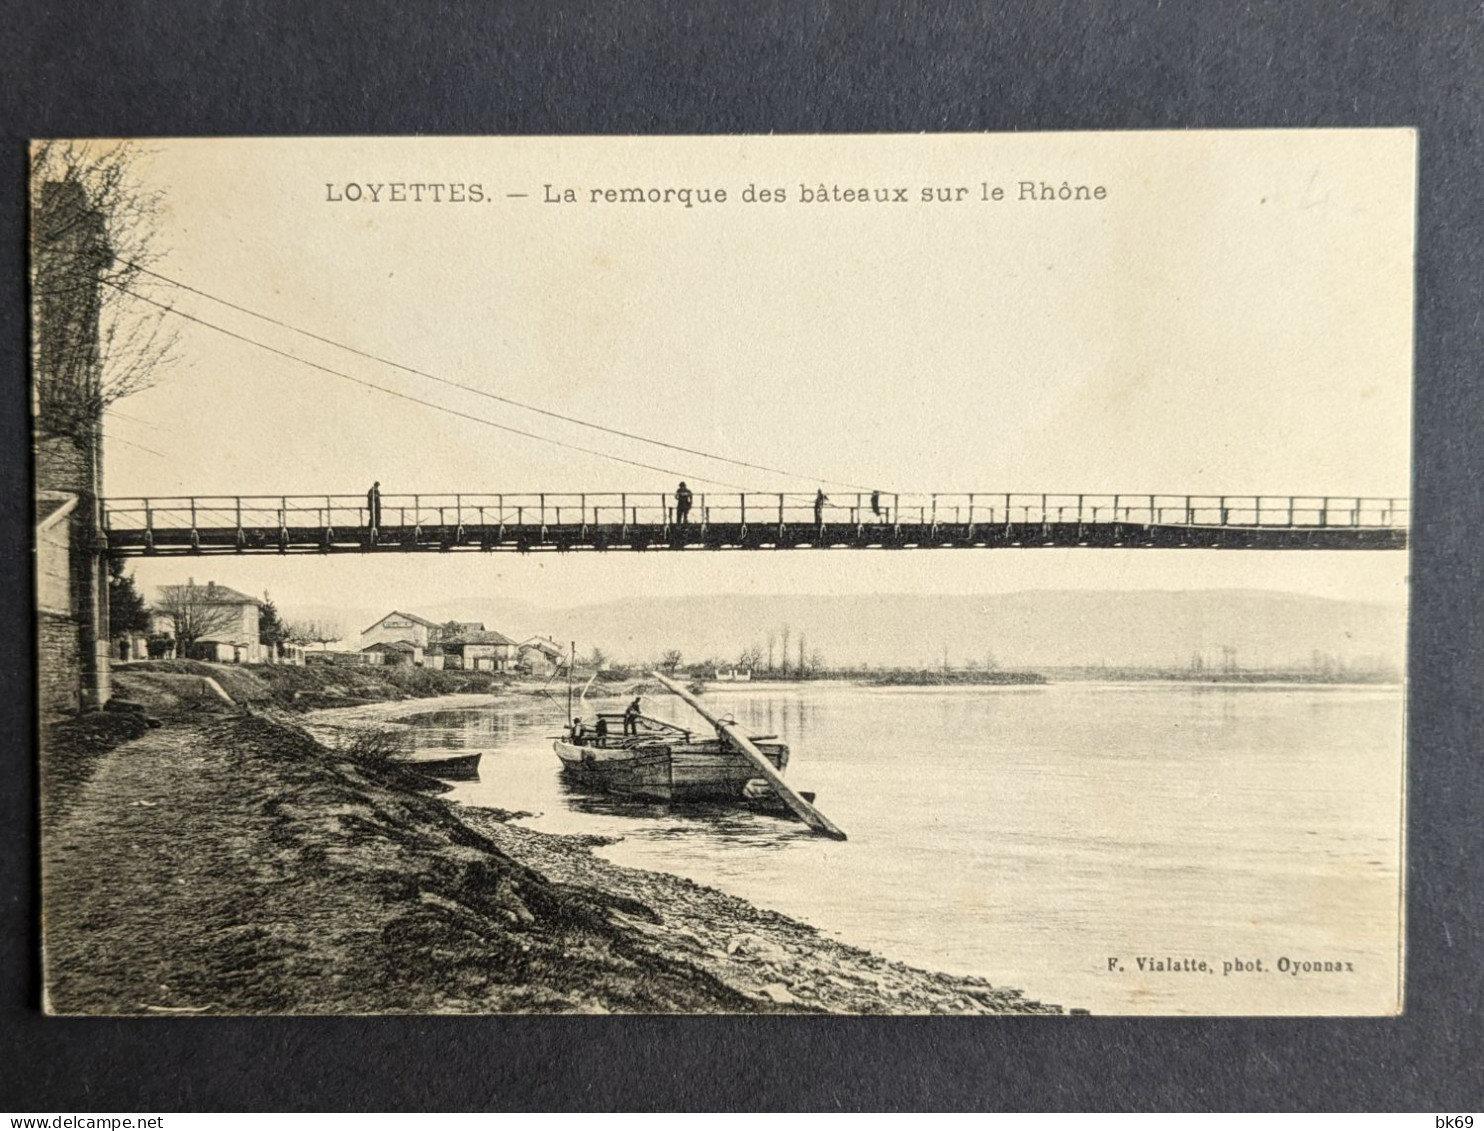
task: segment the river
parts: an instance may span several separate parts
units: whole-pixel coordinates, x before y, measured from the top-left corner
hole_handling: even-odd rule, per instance
[[[822,684],[718,686],[705,694],[712,709],[792,745],[788,778],[850,835],[844,843],[813,837],[798,823],[726,808],[679,810],[583,795],[563,781],[550,745],[562,718],[550,705],[474,707],[468,697],[384,706],[362,713],[411,723],[418,747],[483,749],[480,780],[455,784],[455,801],[539,813],[525,822],[537,829],[623,837],[600,852],[621,864],[677,873],[798,918],[846,941],[922,967],[988,977],[1042,1000],[1104,1013],[1219,1014],[1379,1013],[1396,1006],[1399,968],[1403,694],[1395,687],[1070,683],[1020,687],[885,688]],[[695,725],[677,698],[646,698],[646,712]],[[1332,963],[1338,970],[1280,971],[1282,961]],[[359,717],[355,710],[321,713],[339,723]],[[1167,969],[1139,968],[1139,957],[1161,961]]]

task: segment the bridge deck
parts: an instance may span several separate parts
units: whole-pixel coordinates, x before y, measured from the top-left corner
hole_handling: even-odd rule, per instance
[[[697,495],[686,521],[680,521],[671,497],[652,494],[385,495],[376,526],[363,496],[198,497],[107,500],[104,508],[105,535],[110,549],[126,555],[153,554],[509,551],[863,549],[1056,547],[1242,549],[1403,549],[1407,543],[1408,504],[1402,499],[1243,496],[970,494],[921,496],[847,495],[816,510],[810,495]]]

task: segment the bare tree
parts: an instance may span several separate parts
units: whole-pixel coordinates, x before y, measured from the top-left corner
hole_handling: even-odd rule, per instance
[[[667,674],[673,675],[675,671],[680,665],[682,658],[682,653],[676,649],[670,649],[665,652],[662,657],[660,663],[661,668],[667,672]]]
[[[776,641],[776,633],[772,630],[768,630],[766,641],[767,653],[767,671],[771,673],[774,669],[774,660]]]
[[[194,644],[214,637],[240,625],[240,606],[221,601],[204,586],[199,586],[192,581],[184,585],[162,586],[156,608],[158,612],[169,617],[172,623],[179,657],[187,657]]]
[[[804,633],[801,632],[798,639],[798,674],[802,677],[808,675],[806,640]]]
[[[609,663],[609,655],[600,647],[595,646],[591,651],[589,658],[589,663],[592,668],[597,671],[603,670]]]
[[[788,651],[791,634],[791,630],[788,625],[784,625],[780,630],[781,644],[781,672],[787,675],[788,667]]]
[[[337,621],[326,619],[301,619],[287,623],[287,640],[298,645],[320,644],[322,651],[328,643],[342,639],[344,635],[344,627]]]
[[[171,361],[177,338],[174,328],[166,324],[169,301],[140,295],[151,283],[150,265],[158,259],[157,240],[162,194],[144,187],[135,165],[145,153],[132,142],[46,140],[34,143],[31,152],[32,265],[50,264],[33,278],[33,297],[38,311],[50,304],[64,310],[75,302],[72,295],[55,293],[57,288],[80,288],[79,279],[96,278],[102,283],[97,346],[90,341],[69,341],[67,348],[78,356],[37,358],[36,372],[47,376],[35,384],[35,425],[40,441],[60,437],[81,441],[92,435],[104,411],[117,400],[154,385]],[[103,242],[79,238],[80,230],[101,221]],[[75,296],[77,306],[93,301],[85,292]]]
[[[747,671],[756,671],[761,667],[762,659],[762,653],[760,648],[754,644],[744,649],[740,654],[738,660],[738,668]]]

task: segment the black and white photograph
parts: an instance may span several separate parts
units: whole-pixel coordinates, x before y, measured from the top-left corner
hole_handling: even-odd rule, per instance
[[[834,136],[53,139],[31,144],[30,239],[43,1009],[63,1016],[621,1014],[1395,1016],[1406,1009],[1407,664],[1417,132],[1398,128]]]

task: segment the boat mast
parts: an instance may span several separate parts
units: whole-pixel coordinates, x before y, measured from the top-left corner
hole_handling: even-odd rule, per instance
[[[575,639],[570,647],[567,665],[567,710],[569,726],[573,721],[572,705],[572,684],[573,668],[575,660]]]
[[[719,718],[711,713],[683,687],[657,672],[647,673],[679,697],[716,728],[720,738],[730,741],[733,747],[751,762],[781,800],[816,833],[844,841],[847,835],[811,804],[792,790],[750,738],[733,722]]]

